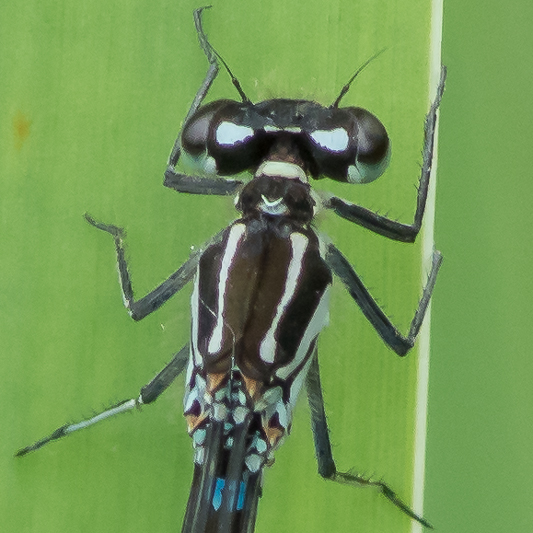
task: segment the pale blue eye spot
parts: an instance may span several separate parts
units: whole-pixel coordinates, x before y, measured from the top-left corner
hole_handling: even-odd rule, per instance
[[[229,122],[222,122],[217,128],[215,137],[218,144],[224,146],[232,146],[236,144],[241,143],[251,138],[254,134],[254,130],[247,126],[239,125]]]
[[[180,160],[180,164],[183,169],[187,173],[195,175],[199,173],[209,176],[217,176],[217,171],[216,162],[214,158],[208,155],[207,151],[202,152],[199,156],[193,156],[183,149]]]
[[[311,139],[319,146],[331,152],[342,152],[347,149],[349,142],[349,137],[347,131],[342,128],[338,128],[331,130],[316,130],[310,134]]]
[[[390,145],[385,156],[380,162],[370,164],[366,164],[356,160],[356,164],[348,166],[347,180],[349,183],[358,184],[370,183],[380,177],[386,169],[390,161]]]

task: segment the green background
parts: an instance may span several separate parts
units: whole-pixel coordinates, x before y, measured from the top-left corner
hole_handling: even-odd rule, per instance
[[[0,529],[12,532],[179,531],[191,477],[191,446],[181,414],[182,384],[171,387],[156,405],[81,433],[19,461],[11,453],[59,426],[134,394],[188,338],[190,288],[140,324],[133,323],[121,306],[111,241],[83,221],[83,212],[126,227],[135,293],[142,296],[185,261],[191,246],[201,244],[235,216],[229,199],[187,197],[161,187],[162,177],[170,147],[206,68],[192,25],[193,1],[60,2],[49,0],[4,4],[0,19],[0,303],[1,435]],[[529,136],[524,132],[530,113],[531,8],[528,3],[452,2],[445,2],[443,59],[450,71],[441,117],[436,242],[446,257],[434,298],[425,515],[443,532],[528,532],[532,529],[530,429],[531,386],[530,225]],[[375,184],[361,189],[320,183],[321,187],[408,222],[413,214],[421,141],[421,125],[426,108],[430,3],[417,1],[240,2],[218,1],[205,17],[208,33],[253,100],[282,96],[331,102],[355,68],[385,45],[389,50],[367,68],[343,102],[369,108],[382,119],[392,137],[394,155],[389,172]],[[416,352],[401,360],[385,348],[341,287],[335,288],[330,323],[321,340],[321,365],[335,455],[340,469],[353,467],[385,478],[401,495],[410,495]],[[411,522],[377,495],[323,482],[316,473],[306,403],[301,401],[292,433],[268,472],[256,530],[401,532],[410,530]],[[419,248],[386,241],[329,214],[319,224],[352,261],[373,293],[405,332],[420,291]],[[236,96],[226,76],[219,76],[210,97]]]

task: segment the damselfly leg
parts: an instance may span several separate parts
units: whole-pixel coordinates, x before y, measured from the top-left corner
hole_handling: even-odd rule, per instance
[[[417,197],[417,206],[412,224],[404,224],[380,215],[365,208],[332,195],[325,200],[325,207],[332,209],[339,216],[364,227],[373,232],[394,240],[405,242],[414,242],[421,228],[427,199],[432,165],[437,123],[437,113],[444,91],[447,72],[446,67],[442,65],[440,79],[435,98],[425,119],[424,130],[424,139],[422,153],[423,159]]]
[[[439,251],[434,251],[432,259],[432,266],[418,306],[410,326],[407,336],[401,334],[372,297],[355,271],[348,261],[333,244],[329,244],[327,248],[326,259],[327,264],[345,285],[348,291],[369,321],[386,344],[400,356],[406,355],[409,350],[413,347],[427,310],[436,281],[437,275],[442,262],[442,257]]]
[[[130,411],[134,409],[153,402],[163,393],[184,369],[187,363],[189,352],[189,346],[185,345],[180,351],[175,354],[170,362],[148,383],[142,387],[138,397],[125,400],[119,402],[105,410],[87,419],[74,423],[66,424],[55,430],[49,435],[30,445],[23,448],[16,452],[15,456],[23,456],[42,447],[47,444],[80,430],[84,429],[113,416]]]
[[[306,381],[307,396],[311,414],[311,419],[318,470],[319,474],[326,479],[359,488],[373,488],[382,494],[397,507],[406,514],[424,526],[429,528],[433,527],[430,523],[404,503],[386,483],[380,480],[376,480],[351,472],[339,472],[336,467],[332,451],[329,435],[329,431],[323,398],[317,352],[315,352]]]
[[[209,177],[193,176],[176,171],[175,167],[180,158],[182,150],[180,133],[177,137],[170,155],[167,169],[165,173],[164,185],[177,191],[193,194],[233,196],[243,184],[243,181],[219,177],[215,180]],[[209,66],[205,77],[186,116],[184,123],[188,121],[199,109],[219,71],[219,67],[216,53],[210,44],[202,26],[202,12],[210,6],[194,10],[194,20],[200,45],[206,56]],[[239,92],[244,96],[236,79],[232,74],[232,79]]]

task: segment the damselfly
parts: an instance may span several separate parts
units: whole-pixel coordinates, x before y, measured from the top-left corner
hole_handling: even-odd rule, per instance
[[[138,399],[126,400],[88,420],[63,426],[47,437],[17,452],[19,456],[106,418],[154,401],[186,367],[184,411],[194,448],[194,475],[182,531],[186,533],[223,532],[253,532],[264,469],[273,463],[274,453],[289,433],[295,401],[304,383],[307,390],[319,473],[327,479],[355,486],[373,486],[411,518],[430,528],[428,522],[414,512],[384,482],[337,471],[331,449],[319,375],[317,339],[328,318],[328,297],[333,275],[339,278],[385,343],[402,357],[412,348],[426,312],[441,262],[441,253],[434,251],[430,274],[407,335],[402,335],[385,315],[341,252],[318,235],[312,224],[318,209],[329,209],[341,217],[390,239],[412,243],[420,231],[428,192],[438,107],[443,93],[446,70],[442,68],[437,95],[427,115],[424,130],[423,163],[413,224],[402,224],[337,197],[316,192],[310,186],[310,178],[326,177],[344,183],[366,183],[376,180],[386,169],[391,151],[386,129],[374,115],[359,107],[339,108],[340,102],[364,64],[348,82],[332,105],[325,107],[312,101],[281,99],[252,103],[202,30],[202,7],[193,13],[199,40],[210,65],[172,150],[165,176],[165,185],[180,192],[207,195],[234,195],[241,216],[197,251],[174,274],[145,297],[135,300],[125,257],[122,229],[85,215],[90,224],[114,236],[124,303],[135,321],[155,311],[186,284],[193,280],[191,340],[152,381],[142,388]],[[218,100],[202,105],[222,62],[242,100]],[[199,169],[199,175],[182,174],[175,167],[183,157]],[[249,182],[230,177],[246,171],[253,175]]]

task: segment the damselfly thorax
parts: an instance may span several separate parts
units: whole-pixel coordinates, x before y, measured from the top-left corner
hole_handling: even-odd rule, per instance
[[[267,448],[263,454],[266,459],[290,427],[292,409],[306,373],[317,336],[328,320],[328,290],[331,283],[331,273],[320,254],[319,239],[308,223],[291,219],[289,215],[271,215],[260,194],[257,202],[248,205],[242,217],[225,230],[221,242],[210,246],[201,257],[196,275],[192,300],[192,323],[191,354],[186,383],[185,411],[192,433],[209,420],[209,408],[204,400],[213,401],[219,391],[224,390],[233,376],[238,375],[245,406],[260,415],[263,435]],[[263,178],[259,176],[248,185],[261,185]],[[285,205],[292,202],[281,195],[278,199]],[[286,187],[287,193],[301,185],[294,183],[294,187]]]

